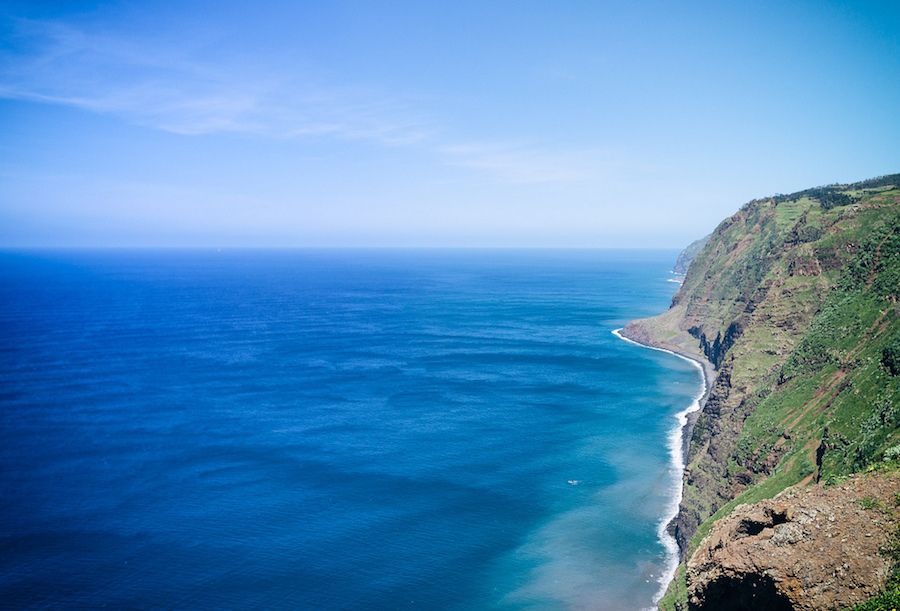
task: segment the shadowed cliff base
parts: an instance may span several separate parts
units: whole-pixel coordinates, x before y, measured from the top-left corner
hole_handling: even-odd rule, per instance
[[[779,593],[774,580],[766,575],[746,575],[736,578],[720,579],[710,584],[704,593],[704,599],[700,602],[688,601],[688,607],[689,611],[701,611],[708,608],[717,611],[794,611],[791,602]],[[713,602],[705,604],[706,599]]]

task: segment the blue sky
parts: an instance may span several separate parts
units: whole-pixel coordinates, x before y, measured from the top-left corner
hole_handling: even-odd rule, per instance
[[[21,2],[7,0],[0,7],[0,247],[57,246],[392,246],[680,247],[710,230],[752,198],[900,171],[900,5],[896,2],[532,2],[526,1],[360,2]]]

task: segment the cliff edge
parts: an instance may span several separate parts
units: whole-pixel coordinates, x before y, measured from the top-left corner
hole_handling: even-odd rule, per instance
[[[891,456],[900,458],[900,377],[890,355],[900,351],[900,174],[849,185],[834,185],[752,201],[718,226],[692,261],[667,313],[627,324],[623,336],[704,360],[716,375],[690,434],[688,461],[683,478],[683,501],[671,526],[685,561],[697,549],[716,521],[730,514],[736,506],[769,499],[791,486],[821,482],[863,470]],[[686,608],[689,570],[682,564],[672,588],[659,604],[663,609]]]
[[[893,545],[899,514],[897,510],[900,476],[876,474],[854,477],[833,487],[814,486],[789,488],[773,499],[736,507],[731,515],[717,522],[687,564],[687,608],[692,611],[741,609],[815,611],[825,609],[846,609],[873,597],[883,588],[891,572],[893,560],[885,551]]]

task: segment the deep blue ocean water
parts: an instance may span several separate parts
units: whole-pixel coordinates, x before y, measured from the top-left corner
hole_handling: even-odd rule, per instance
[[[251,251],[97,251],[0,253],[0,607],[15,609],[426,609],[447,610],[642,609],[651,605],[669,557],[657,533],[678,480],[666,443],[675,419],[697,393],[700,376],[690,362],[623,342],[611,333],[629,319],[662,312],[676,289],[669,272],[677,253],[670,251],[339,250]]]

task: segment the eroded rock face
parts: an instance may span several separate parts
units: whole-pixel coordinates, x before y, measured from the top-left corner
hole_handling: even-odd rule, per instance
[[[827,610],[847,608],[878,594],[889,575],[892,561],[883,554],[896,530],[900,512],[897,495],[900,491],[900,475],[870,474],[851,478],[842,484],[828,488],[816,486],[789,489],[770,500],[751,505],[739,505],[730,516],[718,521],[688,563],[688,608],[694,610],[736,611]]]

